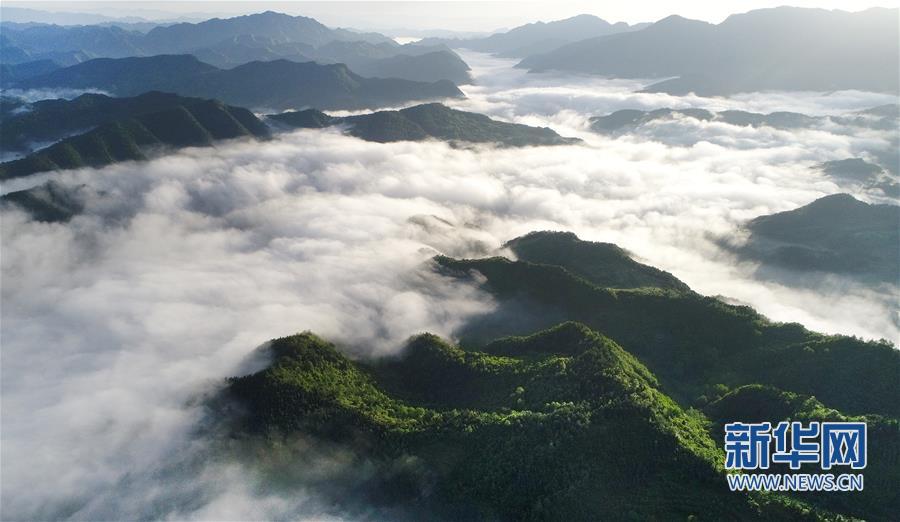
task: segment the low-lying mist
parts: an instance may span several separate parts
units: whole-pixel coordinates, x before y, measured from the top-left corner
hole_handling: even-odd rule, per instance
[[[584,239],[618,243],[642,261],[671,272],[699,292],[748,303],[775,321],[798,321],[814,330],[896,340],[895,299],[838,277],[801,288],[754,280],[754,264],[740,263],[716,246],[718,239],[739,234],[740,223],[757,216],[798,207],[841,188],[809,166],[882,146],[891,136],[848,134],[818,129],[794,133],[686,120],[658,125],[650,132],[614,139],[587,132],[587,117],[622,108],[672,107],[737,108],[766,111],[790,108],[828,114],[885,103],[878,95],[847,93],[705,100],[631,93],[636,83],[574,78],[541,79],[552,87],[538,90],[532,76],[465,56],[476,66],[477,85],[465,88],[470,98],[453,106],[525,123],[551,126],[562,134],[586,138],[582,145],[517,149],[455,148],[436,142],[376,144],[345,136],[336,130],[305,130],[280,135],[270,142],[230,142],[212,148],[188,149],[152,161],[49,174],[29,183],[52,178],[69,187],[90,186],[85,212],[65,224],[37,223],[13,208],[2,212],[2,459],[4,516],[13,519],[109,519],[113,518],[242,519],[344,516],[318,500],[314,485],[303,484],[289,496],[261,490],[255,472],[239,462],[209,456],[204,398],[223,388],[225,378],[249,372],[262,363],[253,351],[268,339],[310,329],[358,356],[395,352],[408,336],[427,330],[450,338],[468,319],[491,311],[495,303],[479,289],[433,274],[426,263],[437,252],[459,257],[491,255],[507,239],[538,229],[571,230]],[[310,484],[349,467],[336,451],[309,447]]]

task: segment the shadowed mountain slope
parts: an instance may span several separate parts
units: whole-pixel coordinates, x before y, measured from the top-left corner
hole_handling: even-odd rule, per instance
[[[845,194],[836,194],[821,198],[798,209],[756,218],[746,225],[751,234],[747,243],[738,250],[743,256],[769,264],[800,271],[820,271],[846,274],[873,281],[900,284],[900,206],[884,204],[868,204]]]
[[[134,96],[150,90],[173,92],[180,95],[219,99],[227,103],[253,108],[287,109],[313,106],[328,109],[357,109],[404,103],[410,101],[464,96],[451,81],[427,83],[396,79],[360,77],[341,64],[321,65],[313,62],[299,63],[281,59],[265,62],[252,62],[230,69],[222,70],[186,55],[161,55],[146,58],[96,59],[21,82],[18,86],[24,88],[96,88],[121,96]]]
[[[20,159],[0,164],[0,179],[24,176],[45,171],[86,167],[98,167],[122,161],[146,159],[151,154],[162,148],[176,148],[192,146],[208,146],[219,140],[243,137],[264,138],[269,136],[267,127],[250,112],[243,108],[228,106],[216,100],[181,99],[164,109],[106,122],[87,132],[63,140]],[[76,114],[80,109],[77,104],[71,107]],[[126,114],[134,106],[124,105]]]

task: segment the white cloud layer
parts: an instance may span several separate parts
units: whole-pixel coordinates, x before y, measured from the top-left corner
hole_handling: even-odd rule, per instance
[[[369,143],[331,131],[299,130],[266,143],[231,142],[212,149],[190,149],[152,161],[46,175],[70,186],[86,184],[105,195],[88,200],[85,213],[66,224],[34,223],[17,211],[2,212],[2,501],[5,519],[102,519],[139,517],[216,520],[337,516],[305,489],[288,496],[261,492],[252,471],[237,463],[203,458],[210,447],[198,431],[206,415],[202,399],[222,387],[224,378],[249,371],[260,362],[249,356],[266,340],[310,328],[358,354],[396,350],[406,337],[425,330],[448,336],[469,317],[492,310],[492,299],[474,288],[433,275],[421,265],[438,251],[455,256],[483,255],[506,240],[535,229],[570,229],[586,239],[616,242],[645,262],[672,272],[701,293],[727,296],[750,304],[773,319],[799,321],[815,330],[898,339],[894,298],[836,278],[804,290],[753,279],[754,265],[740,264],[715,246],[714,237],[733,234],[740,223],[758,215],[795,208],[839,188],[809,166],[878,146],[890,137],[811,131],[792,133],[683,120],[657,125],[644,133],[614,140],[585,132],[586,117],[621,108],[698,107],[761,110],[816,107],[824,114],[882,104],[878,95],[852,93],[707,100],[630,93],[632,83],[576,78],[534,80],[482,57],[475,60],[478,83],[457,106],[512,120],[544,125],[587,139],[584,145],[518,149],[455,149],[441,143]],[[329,454],[315,462],[340,469],[340,460]]]

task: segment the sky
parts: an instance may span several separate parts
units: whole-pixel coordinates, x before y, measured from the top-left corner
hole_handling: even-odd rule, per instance
[[[397,33],[402,29],[446,29],[458,31],[493,31],[536,21],[550,21],[585,13],[593,14],[612,22],[624,21],[629,23],[652,22],[672,14],[718,23],[730,14],[786,4],[783,0],[748,0],[714,1],[688,0],[675,3],[661,0],[605,2],[591,1],[526,2],[506,1],[441,1],[395,2],[373,1],[259,2],[196,1],[190,2],[158,1],[153,2],[123,0],[114,2],[78,1],[59,2],[37,1],[4,1],[4,5],[62,12],[82,12],[103,14],[109,16],[138,16],[150,19],[161,19],[183,16],[199,19],[210,16],[232,16],[271,9],[290,14],[311,16],[330,26],[352,27]],[[791,0],[788,5],[856,11],[876,6],[899,7],[900,0]]]

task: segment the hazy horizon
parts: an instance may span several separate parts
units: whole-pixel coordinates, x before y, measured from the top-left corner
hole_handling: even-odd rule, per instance
[[[181,2],[132,0],[112,1],[79,1],[71,2],[19,0],[4,2],[5,7],[25,8],[57,13],[79,13],[100,15],[115,18],[138,17],[149,21],[178,19],[199,20],[211,17],[230,17],[262,12],[269,10],[287,14],[312,17],[329,26],[389,32],[393,36],[402,36],[403,29],[415,31],[495,32],[538,21],[549,22],[583,14],[591,14],[610,22],[642,23],[655,22],[672,14],[717,24],[731,15],[758,9],[785,6],[849,11],[855,12],[874,7],[900,7],[900,0],[864,1],[842,0],[785,2],[777,0],[762,0],[722,2],[693,1],[673,3],[658,1],[642,1],[610,4],[582,1],[542,2],[490,1],[426,1],[422,2],[366,0],[293,2],[275,1],[251,2],[240,1],[226,2],[201,1]]]

